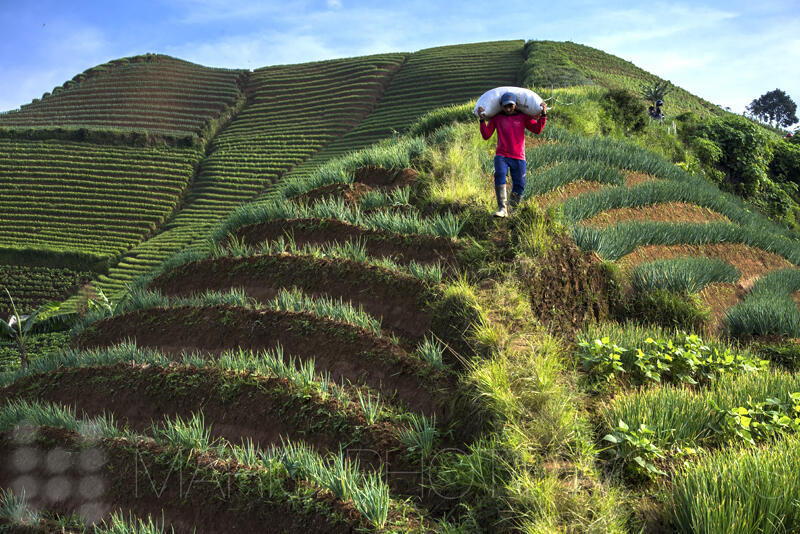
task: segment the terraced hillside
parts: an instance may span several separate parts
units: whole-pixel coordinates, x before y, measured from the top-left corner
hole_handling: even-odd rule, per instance
[[[170,255],[186,247],[203,243],[214,224],[240,204],[252,199],[277,181],[282,174],[317,151],[326,143],[349,128],[370,110],[402,60],[403,55],[396,54],[262,69],[253,73],[245,90],[249,99],[244,108],[210,144],[207,156],[203,159],[192,188],[185,197],[185,205],[154,238],[130,250],[108,275],[100,278],[100,287],[109,292],[119,291],[127,283],[160,263]],[[299,113],[286,113],[301,108]],[[297,90],[286,89],[297,85]]]
[[[142,483],[148,479],[123,465],[127,454],[133,454],[159,483],[170,469],[159,457],[171,450],[185,467],[203,469],[205,480],[221,480],[233,473],[259,473],[255,480],[237,482],[222,500],[241,503],[258,488],[264,504],[237,514],[237,519],[215,518],[214,493],[202,490],[188,497],[176,486],[152,495],[145,484],[137,497],[105,493],[103,507],[94,506],[89,497],[68,500],[37,492],[33,479],[45,480],[47,473],[15,463],[0,474],[1,484],[20,496],[26,490],[25,506],[45,507],[49,513],[73,513],[74,529],[116,511],[144,519],[162,514],[168,526],[181,533],[196,526],[203,532],[228,531],[233,525],[246,525],[250,532],[270,532],[289,521],[294,529],[319,528],[321,532],[350,532],[357,528],[379,532],[428,532],[456,503],[424,488],[426,466],[437,443],[464,444],[479,432],[481,419],[469,403],[470,387],[458,380],[458,360],[444,350],[443,340],[464,343],[434,303],[443,290],[440,263],[415,252],[430,238],[410,234],[393,250],[386,248],[382,261],[353,256],[343,246],[325,256],[300,250],[238,258],[221,242],[216,259],[190,262],[155,278],[112,316],[88,316],[73,343],[80,348],[67,358],[42,359],[21,375],[6,375],[3,447],[10,458],[30,456],[30,444],[21,449],[8,432],[21,416],[41,426],[31,444],[38,451],[46,438],[62,447],[69,476],[80,477],[76,445],[87,437],[76,419],[113,415],[116,424],[101,421],[91,446],[102,461],[92,471],[95,482],[107,487]],[[383,185],[361,186],[373,209],[391,219],[404,216],[387,201],[404,197],[390,175],[376,176]],[[442,237],[442,260],[454,262],[458,243]],[[80,387],[88,382],[112,385],[117,393],[109,400],[101,390]],[[60,414],[46,422],[42,416],[48,409]],[[281,246],[282,238],[264,241],[264,246]],[[124,339],[136,339],[136,346],[118,344]],[[201,463],[190,459],[203,448]],[[142,434],[154,437],[154,442],[140,442]],[[217,278],[218,270],[230,273],[230,278]],[[77,412],[64,412],[58,405],[71,407]],[[390,260],[404,257],[405,267]],[[138,329],[147,322],[160,326]],[[25,469],[22,479],[13,470]],[[122,434],[121,423],[132,429]]]
[[[59,141],[20,141],[0,140],[0,209],[4,213],[0,225],[0,240],[5,258],[14,251],[63,253],[87,257],[86,266],[91,267],[91,259],[100,262],[107,261],[153,233],[174,211],[187,188],[201,157],[196,150],[99,146]]]
[[[514,84],[521,61],[521,40],[435,48],[408,55],[395,54],[259,69],[249,79],[247,90],[250,99],[243,110],[215,139],[201,166],[197,181],[187,197],[187,205],[155,238],[131,250],[110,273],[99,278],[100,287],[107,292],[120,291],[125,284],[182,248],[202,243],[213,224],[239,204],[263,192],[265,198],[273,197],[277,190],[269,187],[286,172],[292,181],[308,176],[313,169],[337,155],[366,146],[410,126],[413,120],[432,108],[476,98],[494,83]],[[432,78],[428,84],[420,84],[419,79]],[[298,114],[286,113],[291,109],[301,109]],[[466,71],[471,73],[465,84],[463,75]]]
[[[124,300],[96,298],[68,335],[69,350],[48,353],[0,374],[0,449],[7,460],[0,468],[0,529],[84,532],[101,520],[108,531],[245,532],[515,533],[792,532],[800,528],[797,511],[800,465],[800,352],[791,337],[800,337],[800,243],[792,233],[663,155],[662,148],[679,142],[655,123],[637,139],[613,119],[593,137],[558,124],[563,112],[555,105],[542,135],[528,138],[528,186],[524,200],[507,219],[493,219],[492,144],[481,139],[467,103],[434,110],[412,125],[390,95],[416,54],[379,56],[264,69],[251,74],[239,114],[210,143],[184,206],[162,232],[133,250],[100,286],[111,289],[136,278]],[[354,147],[382,108],[414,135],[397,134],[353,153],[336,152],[349,134]],[[294,117],[283,122],[282,110],[305,94],[343,119]],[[508,46],[507,64],[524,65],[511,44],[492,43],[486,49]],[[603,99],[604,88],[584,92],[585,99]]]
[[[203,137],[211,128],[211,123],[236,102],[240,94],[239,85],[242,81],[243,70],[212,69],[163,55],[148,54],[114,61],[91,68],[42,97],[16,111],[0,114],[0,128],[18,129],[25,128],[40,129],[44,128],[133,130],[176,137]]]

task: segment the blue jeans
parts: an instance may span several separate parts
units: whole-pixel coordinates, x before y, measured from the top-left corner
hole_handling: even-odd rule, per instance
[[[506,173],[510,171],[512,182],[512,193],[516,193],[521,196],[524,190],[525,186],[526,160],[518,159],[502,156],[495,156],[494,161],[495,173],[494,171],[495,186],[506,185]]]

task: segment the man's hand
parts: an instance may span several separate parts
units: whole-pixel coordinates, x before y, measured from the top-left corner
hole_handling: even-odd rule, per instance
[[[486,110],[482,107],[478,107],[477,109],[479,118],[482,120],[484,120],[486,119],[484,111]]]
[[[542,101],[541,105],[542,111],[540,115],[546,114],[547,108],[547,103],[544,101]]]

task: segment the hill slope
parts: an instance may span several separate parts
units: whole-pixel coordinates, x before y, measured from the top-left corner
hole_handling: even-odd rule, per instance
[[[282,531],[406,533],[429,532],[714,532],[796,530],[797,475],[800,471],[798,349],[772,338],[745,345],[727,337],[799,332],[800,244],[791,233],[657,152],[681,142],[657,122],[634,134],[612,113],[594,137],[567,128],[565,106],[554,105],[544,134],[528,140],[529,185],[523,202],[507,220],[491,217],[493,144],[481,140],[467,101],[491,80],[513,83],[527,62],[521,41],[472,45],[261,69],[248,76],[235,114],[204,147],[149,147],[164,154],[181,149],[202,158],[181,207],[156,236],[135,246],[96,284],[113,292],[139,275],[124,301],[97,299],[68,335],[69,350],[36,357],[27,368],[0,373],[0,450],[10,460],[1,470],[0,527],[84,530],[99,519],[113,520],[119,533],[155,516],[178,532]],[[603,110],[605,87],[569,88],[554,96],[582,95],[584,110]],[[494,78],[464,79],[460,74],[491,64]],[[777,522],[740,511],[769,507]],[[285,107],[301,102],[305,112],[286,117]]]

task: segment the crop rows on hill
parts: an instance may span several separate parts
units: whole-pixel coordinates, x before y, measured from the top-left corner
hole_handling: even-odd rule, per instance
[[[20,110],[0,115],[0,127],[11,128],[72,127],[129,129],[142,130],[179,136],[188,134],[199,135],[206,125],[235,103],[240,94],[239,85],[242,71],[207,68],[165,56],[149,56],[117,62],[56,90],[42,99],[25,106]]]
[[[53,141],[24,141],[0,140],[0,210],[3,214],[0,224],[0,240],[5,250],[36,250],[57,255],[61,253],[90,254],[98,258],[115,256],[151,233],[171,215],[193,175],[201,155],[193,150],[113,147]]]
[[[582,249],[595,251],[608,260],[621,260],[621,264],[640,277],[647,271],[647,281],[638,284],[649,289],[682,288],[687,293],[697,293],[711,285],[702,296],[711,307],[714,329],[721,327],[727,311],[737,302],[734,283],[750,284],[769,271],[800,264],[800,242],[765,217],[746,208],[740,199],[722,192],[704,180],[690,175],[647,150],[608,140],[584,138],[570,135],[553,125],[542,136],[554,142],[529,150],[530,185],[526,195],[548,196],[579,183],[600,184],[596,187],[577,189],[560,203],[566,220],[573,225],[573,237]],[[738,307],[736,332],[770,333],[763,311],[770,306]],[[732,280],[727,268],[719,268],[720,277],[712,276],[704,264],[688,262],[685,258],[696,254],[724,262],[731,268],[742,265],[743,271]],[[692,218],[686,209],[682,213],[665,213],[685,204],[709,210],[713,216]],[[788,310],[789,292],[787,288],[779,298],[772,290],[774,309]],[[800,324],[792,312],[792,320],[772,321],[775,329],[797,331],[797,327],[776,326],[788,322]],[[626,174],[637,173],[648,178],[637,183],[627,184]],[[603,216],[604,224],[584,224],[589,219]],[[643,210],[634,217],[633,210]]]
[[[0,264],[0,318],[7,319],[11,312],[12,307],[3,288],[7,289],[11,295],[19,313],[26,314],[44,304],[48,302],[59,301],[76,292],[79,285],[87,282],[95,276],[95,272],[87,271],[77,271],[69,268],[14,265],[6,265]]]
[[[325,249],[286,249],[283,234],[261,244],[275,252],[251,252],[240,257],[243,245],[227,239],[215,247],[219,255],[178,264],[141,283],[114,312],[93,311],[75,328],[73,343],[83,348],[37,359],[27,371],[0,375],[0,424],[21,419],[61,429],[58,446],[72,450],[65,433],[82,426],[59,406],[75,406],[77,419],[108,414],[140,436],[151,436],[158,445],[178,445],[182,457],[212,457],[204,481],[224,476],[231,461],[261,466],[274,506],[291,506],[299,498],[277,489],[286,476],[317,488],[337,510],[346,501],[355,511],[320,528],[329,533],[357,523],[366,532],[426,532],[458,502],[445,496],[452,486],[433,493],[423,486],[438,468],[429,464],[441,443],[453,446],[440,460],[449,461],[483,424],[482,412],[466,401],[473,393],[460,382],[454,367],[462,364],[445,351],[445,343],[459,344],[463,333],[452,328],[451,311],[437,310],[433,303],[442,296],[441,267],[394,263],[388,259],[428,254],[431,237],[387,233],[379,241],[389,258],[371,260],[355,243]],[[408,193],[379,186],[351,208],[369,208],[371,218],[401,216],[410,209]],[[147,510],[134,509],[116,493],[109,496],[111,507],[125,512],[162,514],[167,525],[181,522],[182,510],[197,508],[193,497],[177,503],[169,496],[156,496]],[[97,476],[121,481],[126,472],[111,458]],[[319,524],[328,514],[322,506],[295,517],[300,522]],[[316,212],[334,209],[343,201],[324,197],[314,202]],[[99,390],[80,385],[94,382],[109,384],[116,392],[110,400]],[[438,237],[437,248],[451,253],[456,241]],[[104,437],[120,436],[111,424],[98,423]],[[252,506],[237,513],[238,522],[251,523]],[[409,184],[388,171],[379,182]],[[3,486],[17,482],[16,491],[28,483],[8,480],[0,473]],[[283,468],[264,472],[275,458]],[[146,408],[134,408],[133,398],[144,399]],[[262,521],[248,531],[269,531]],[[108,441],[96,444],[112,456]],[[203,518],[204,532],[216,528]],[[50,508],[32,495],[30,503]],[[0,434],[0,446],[14,446]],[[247,498],[262,501],[250,490]],[[439,269],[439,276],[421,276]],[[135,339],[136,347],[121,342]]]
[[[323,163],[352,151],[361,149],[380,140],[407,129],[418,119],[429,111],[449,105],[460,104],[478,97],[487,90],[497,86],[516,84],[519,70],[522,64],[522,41],[502,41],[496,42],[438,47],[419,51],[409,55],[406,63],[397,74],[373,112],[355,128],[331,143],[307,162],[292,169],[286,179],[303,180]],[[275,194],[267,191],[267,196]]]
[[[326,144],[350,128],[368,113],[405,58],[401,53],[259,69],[250,76],[246,90],[248,101],[245,107],[214,139],[185,198],[185,207],[164,226],[164,231],[129,252],[111,271],[108,276],[102,275],[98,281],[106,291],[120,290],[126,282],[154,267],[177,250],[202,243],[215,223],[238,205],[251,199],[277,181],[287,170],[308,158]],[[301,85],[302,89],[292,89],[296,85]]]

